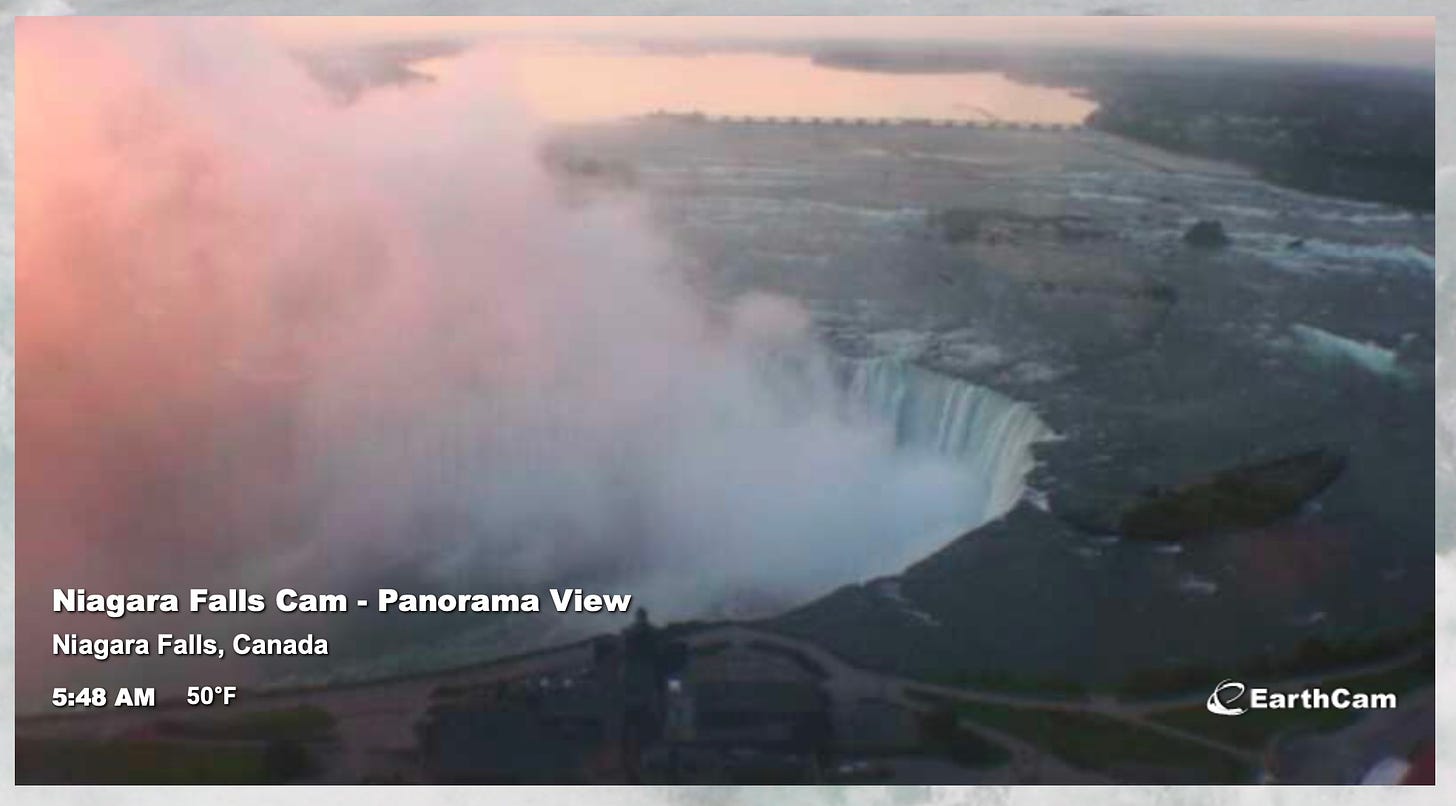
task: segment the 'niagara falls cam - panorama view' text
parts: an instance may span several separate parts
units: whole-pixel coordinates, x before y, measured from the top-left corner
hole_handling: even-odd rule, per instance
[[[23,18],[16,26],[16,545],[16,779],[23,783],[1329,783],[1423,781],[1434,745],[1434,21],[1424,18]]]

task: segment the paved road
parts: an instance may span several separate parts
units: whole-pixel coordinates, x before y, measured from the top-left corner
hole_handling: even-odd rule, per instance
[[[1045,698],[1012,693],[984,691],[933,684],[861,669],[807,641],[783,635],[740,626],[730,626],[708,630],[693,637],[693,643],[711,643],[726,640],[742,644],[759,641],[790,647],[810,658],[830,672],[825,684],[834,698],[852,702],[860,698],[879,698],[916,711],[927,710],[926,700],[915,698],[911,692],[920,692],[959,702],[978,703],[1106,717],[1173,738],[1202,745],[1228,755],[1243,763],[1257,764],[1261,758],[1257,753],[1194,733],[1154,722],[1137,713],[1130,712],[1119,702],[1082,701]],[[1036,750],[1045,764],[1066,765],[1049,757],[1044,751]],[[985,726],[976,725],[976,729],[989,734],[994,732]],[[1011,749],[1016,750],[1011,741],[1002,741]],[[1001,739],[1011,739],[1001,732]]]
[[[692,643],[709,643],[727,639],[736,642],[762,641],[788,647],[807,655],[831,673],[826,684],[834,697],[874,696],[914,710],[925,710],[926,703],[911,696],[913,690],[960,702],[978,703],[1106,717],[1177,740],[1193,743],[1220,752],[1245,764],[1260,766],[1264,754],[1152,720],[1149,716],[1165,710],[1202,706],[1208,694],[1197,692],[1161,698],[1127,701],[1109,697],[1074,700],[934,684],[862,669],[804,639],[741,626],[725,626],[693,635]],[[1258,683],[1274,691],[1296,691],[1322,684],[1329,680],[1392,671],[1415,661],[1428,651],[1424,646],[1390,658],[1323,672]],[[977,725],[979,731],[990,734],[988,727]],[[1010,749],[1014,741],[1002,741]]]
[[[326,708],[336,717],[341,743],[330,756],[329,781],[355,781],[378,766],[380,757],[408,751],[416,745],[415,728],[430,705],[430,694],[442,685],[471,686],[582,669],[591,663],[591,647],[583,643],[526,656],[431,675],[330,688],[275,692],[246,692],[226,710],[229,716],[303,706]],[[860,668],[807,640],[742,625],[723,625],[694,632],[686,639],[690,645],[768,643],[801,653],[826,671],[825,687],[836,702],[852,703],[864,699],[882,700],[913,711],[924,711],[931,705],[916,692],[963,703],[977,703],[1106,717],[1174,739],[1204,746],[1251,765],[1260,764],[1260,753],[1150,720],[1149,715],[1158,711],[1201,704],[1206,695],[1200,693],[1150,700],[1126,701],[1109,698],[1078,700],[934,684]],[[115,737],[143,732],[160,719],[208,717],[208,711],[172,703],[145,710],[110,710],[100,714],[22,720],[17,727],[20,736]],[[975,722],[972,728],[1003,745],[1014,754],[1009,768],[1022,780],[1089,781],[1104,779],[1075,768],[1024,741]],[[1276,690],[1298,690],[1334,677],[1387,671],[1415,660],[1420,650],[1389,660],[1345,668],[1333,673],[1290,678],[1265,685]]]
[[[1294,692],[1315,686],[1324,685],[1330,680],[1392,671],[1413,663],[1431,650],[1426,647],[1419,647],[1407,652],[1377,661],[1341,667],[1335,670],[1283,678],[1272,681],[1246,680],[1245,682],[1280,692]],[[1137,714],[1147,714],[1172,709],[1203,705],[1208,693],[1195,692],[1168,697],[1141,699],[1133,701],[1118,701],[1117,707],[1126,713]]]

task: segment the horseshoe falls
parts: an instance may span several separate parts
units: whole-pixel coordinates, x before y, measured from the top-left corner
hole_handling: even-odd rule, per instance
[[[770,385],[810,405],[822,406],[825,397],[832,397],[841,417],[890,432],[897,453],[939,457],[957,465],[965,477],[963,523],[956,524],[960,534],[1002,515],[1015,506],[1025,492],[1025,478],[1033,466],[1032,444],[1055,436],[1030,406],[996,391],[892,357],[851,358],[820,352],[812,354],[775,355],[766,370]]]
[[[861,407],[871,418],[893,426],[897,446],[910,451],[928,451],[963,462],[975,478],[975,488],[967,494],[980,503],[980,514],[974,526],[993,519],[1012,509],[1025,491],[1025,477],[1034,464],[1030,446],[1053,435],[1030,406],[992,390],[899,360],[882,358],[843,362],[844,386],[851,402]]]

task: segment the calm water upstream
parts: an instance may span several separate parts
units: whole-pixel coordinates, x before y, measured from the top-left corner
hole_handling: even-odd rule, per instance
[[[418,62],[413,69],[443,79],[463,78],[461,71],[502,70],[524,103],[540,118],[556,122],[598,121],[662,111],[678,113],[699,112],[714,115],[866,117],[898,117],[1080,124],[1097,105],[1070,89],[1029,85],[995,72],[936,74],[891,74],[823,67],[807,57],[757,53],[719,53],[685,54],[650,52],[635,48],[548,43],[494,45],[500,61],[485,69],[480,61],[443,58]],[[488,78],[499,82],[500,73]]]

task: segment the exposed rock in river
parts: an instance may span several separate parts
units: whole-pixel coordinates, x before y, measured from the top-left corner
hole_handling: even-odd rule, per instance
[[[1221,223],[1216,220],[1200,220],[1187,230],[1183,237],[1184,242],[1191,246],[1202,248],[1221,248],[1226,246],[1231,242]]]

